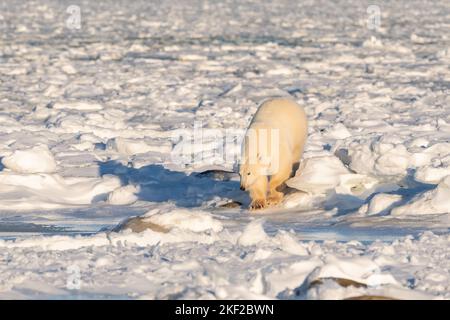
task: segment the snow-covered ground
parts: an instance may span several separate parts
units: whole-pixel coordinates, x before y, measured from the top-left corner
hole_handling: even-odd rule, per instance
[[[284,299],[370,297],[407,298],[450,298],[450,7],[448,0],[427,1],[295,1],[203,0],[181,1],[17,1],[0,2],[0,243],[0,298],[213,298],[279,298]],[[247,210],[249,197],[239,189],[239,177],[233,173],[239,153],[239,139],[261,100],[275,96],[289,96],[305,107],[309,118],[309,140],[299,172],[287,183],[290,189],[282,205],[253,214]],[[127,219],[145,214],[133,227],[148,229],[139,233],[115,226]],[[197,131],[212,134],[200,144],[195,139]]]

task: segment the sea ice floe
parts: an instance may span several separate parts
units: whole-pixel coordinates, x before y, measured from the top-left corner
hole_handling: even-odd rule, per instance
[[[264,230],[263,225],[264,221],[260,218],[249,223],[245,228],[243,232],[238,239],[238,244],[242,246],[248,246],[260,244],[268,240],[268,237]]]
[[[153,151],[157,152],[166,153],[171,152],[172,148],[171,144],[166,143],[162,143],[151,145],[147,144],[144,140],[140,139],[128,139],[117,137],[118,138],[110,139],[107,143],[107,147],[113,149],[119,153],[125,155],[129,156]]]
[[[129,185],[121,187],[120,187],[111,192],[108,196],[107,202],[110,204],[115,205],[129,205],[134,203],[138,200],[138,196],[137,194],[139,191],[139,187],[133,186],[135,185]]]
[[[433,214],[439,214],[450,213],[450,176],[445,177],[447,178],[442,179],[440,183],[433,189],[419,194],[412,199],[407,203],[399,207],[394,208],[391,212],[394,216],[410,215]]]
[[[20,174],[5,171],[0,173],[0,208],[3,210],[21,210],[44,209],[52,209],[76,206],[83,206],[90,205],[96,202],[106,201],[108,193],[120,187],[121,183],[120,179],[116,176],[106,175],[100,178],[65,178],[57,174],[46,174],[42,173],[34,174]]]
[[[327,129],[326,135],[327,133],[327,138],[330,137],[336,139],[345,139],[352,136],[350,132],[347,127],[343,124],[342,123],[338,123],[328,130]]]
[[[49,149],[46,145],[40,145],[31,148],[19,150],[15,150],[11,155],[2,158],[2,164],[7,168],[15,172],[20,173],[51,173],[56,171],[57,165],[53,155]]]
[[[390,134],[380,136],[374,136],[370,138],[355,138],[351,137],[337,144],[335,148],[335,154],[348,164],[349,168],[358,173],[374,175],[384,177],[400,178],[406,176],[409,169],[417,171],[416,176],[419,181],[427,183],[436,183],[444,176],[448,169],[449,162],[448,157],[450,153],[450,144],[442,142],[430,144],[428,140],[423,138],[417,139],[413,139],[407,143],[398,137]]]
[[[370,215],[379,214],[384,212],[395,204],[402,200],[402,196],[397,194],[393,194],[379,193],[372,198],[369,203],[364,205],[358,210],[360,214],[365,214]]]
[[[88,111],[98,111],[103,109],[103,106],[100,104],[95,102],[83,101],[68,101],[66,102],[58,102],[54,103],[53,108],[54,109],[58,110],[67,109],[71,110]]]
[[[288,186],[310,194],[316,195],[325,194],[333,189],[336,194],[346,194],[355,196],[364,199],[373,192],[375,187],[379,181],[373,177],[361,174],[354,174],[349,171],[341,161],[341,160],[334,156],[321,156],[306,159],[302,162],[294,177],[285,182]]]
[[[341,175],[345,175],[350,173],[348,169],[343,164],[339,159],[333,156],[323,156],[321,157],[317,157],[305,159],[303,160],[294,177],[288,180],[286,183],[289,187],[297,189],[308,193],[317,194],[323,193],[335,187],[339,184]]]
[[[339,278],[348,279],[370,286],[377,286],[387,284],[399,284],[392,275],[382,272],[380,267],[371,259],[365,257],[357,258],[355,257],[347,259],[343,258],[338,258],[332,255],[325,256],[325,263],[322,267],[312,272],[310,276],[317,278]]]
[[[437,166],[430,165],[424,166],[417,169],[414,176],[415,180],[421,182],[431,184],[436,184],[440,182],[445,177],[450,175],[450,164],[440,164],[442,165],[435,167]]]
[[[16,240],[0,240],[0,298],[74,298],[74,292],[87,298],[176,298],[207,299],[279,298],[282,292],[300,287],[316,267],[334,268],[342,263],[326,259],[328,254],[350,262],[350,269],[361,270],[358,258],[366,258],[380,265],[381,274],[391,274],[403,287],[383,283],[378,291],[342,286],[328,277],[308,293],[307,298],[345,298],[368,293],[397,298],[449,297],[449,192],[450,118],[448,24],[448,0],[420,1],[387,1],[380,27],[369,32],[360,7],[323,2],[319,11],[306,0],[293,5],[288,1],[271,2],[237,1],[177,1],[177,10],[172,10],[175,0],[159,1],[158,6],[149,6],[147,1],[108,1],[108,11],[94,1],[83,1],[82,30],[68,30],[61,19],[65,8],[58,1],[40,0],[36,7],[33,2],[10,1],[0,20],[18,32],[3,32],[0,53],[0,155],[6,161],[0,165],[0,238]],[[201,121],[203,129],[245,130],[260,101],[272,96],[288,96],[304,106],[309,118],[309,136],[304,158],[311,167],[304,179],[298,171],[293,183],[303,191],[289,190],[279,207],[264,214],[265,226],[247,223],[255,217],[238,207],[222,209],[216,204],[248,201],[235,178],[228,179],[228,174],[189,174],[207,163],[174,164],[173,150],[193,156],[208,154],[221,144],[219,140],[183,146],[177,134]],[[155,217],[141,227],[162,223],[165,227],[133,232],[129,230],[108,233],[100,230],[156,207]],[[7,162],[11,155],[40,144],[48,146],[56,161],[56,171],[44,161]],[[68,269],[79,266],[83,282],[80,290],[67,290]],[[416,233],[427,227],[439,229],[439,235],[401,238],[404,233]],[[323,277],[355,276],[352,272],[328,272]],[[225,148],[231,156],[238,155],[240,144]],[[318,157],[330,157],[336,153],[343,165],[326,158],[315,164]],[[71,236],[65,232],[96,232],[95,235]],[[21,230],[47,230],[38,237]],[[382,187],[384,183],[402,188],[394,192]],[[408,23],[396,23],[405,19],[404,5],[408,3]],[[350,213],[343,210],[344,205],[355,202]],[[345,241],[326,242],[331,236]],[[140,186],[138,193],[126,184]],[[361,23],[351,22],[356,13]],[[221,170],[232,169],[228,162]],[[362,215],[353,214],[361,206]],[[150,12],[143,20],[140,14]]]
[[[169,229],[175,228],[195,232],[202,232],[208,230],[219,232],[223,229],[223,224],[206,211],[182,209],[181,208],[166,212],[161,212],[153,210],[142,216],[145,220]]]

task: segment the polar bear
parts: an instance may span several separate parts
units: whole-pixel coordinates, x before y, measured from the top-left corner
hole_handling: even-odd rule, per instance
[[[251,200],[250,209],[255,210],[279,203],[285,195],[277,190],[291,175],[294,165],[298,164],[302,155],[307,137],[307,117],[303,108],[295,102],[286,98],[275,98],[266,101],[261,104],[253,118],[245,135],[242,145],[242,156],[239,171],[241,182],[241,189],[249,192]]]

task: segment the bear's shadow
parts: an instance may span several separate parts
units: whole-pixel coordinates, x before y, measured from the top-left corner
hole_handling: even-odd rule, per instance
[[[170,170],[158,164],[152,164],[138,168],[130,167],[116,161],[109,161],[105,162],[98,162],[100,176],[108,174],[116,176],[120,178],[122,185],[126,185],[130,184],[138,186],[139,190],[137,194],[138,199],[142,201],[157,202],[174,202],[177,206],[190,208],[200,206],[206,202],[227,198],[241,203],[249,203],[248,195],[239,189],[239,181],[230,180],[230,177],[236,174],[227,172],[221,175],[213,175],[197,173],[186,174],[186,173]],[[221,180],[220,176],[225,176]]]

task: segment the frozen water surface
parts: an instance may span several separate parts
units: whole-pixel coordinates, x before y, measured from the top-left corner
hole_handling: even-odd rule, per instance
[[[368,294],[396,298],[450,298],[450,179],[450,6],[448,1],[378,1],[375,7],[368,1],[155,1],[4,1],[0,5],[0,298],[170,298],[223,298],[340,299]],[[291,188],[281,206],[250,215],[247,195],[239,190],[239,177],[232,173],[235,163],[199,161],[185,164],[175,163],[172,155],[179,149],[198,156],[219,146],[215,140],[184,150],[178,133],[185,128],[245,130],[260,101],[273,96],[289,96],[305,107],[310,125],[305,165],[288,184]],[[166,233],[149,230],[141,233],[109,231],[126,219],[145,214],[148,220],[162,224]],[[346,278],[365,285],[360,288],[339,286],[332,278]],[[328,279],[319,286],[304,289],[316,278]],[[233,156],[240,152],[238,147],[226,147]]]

